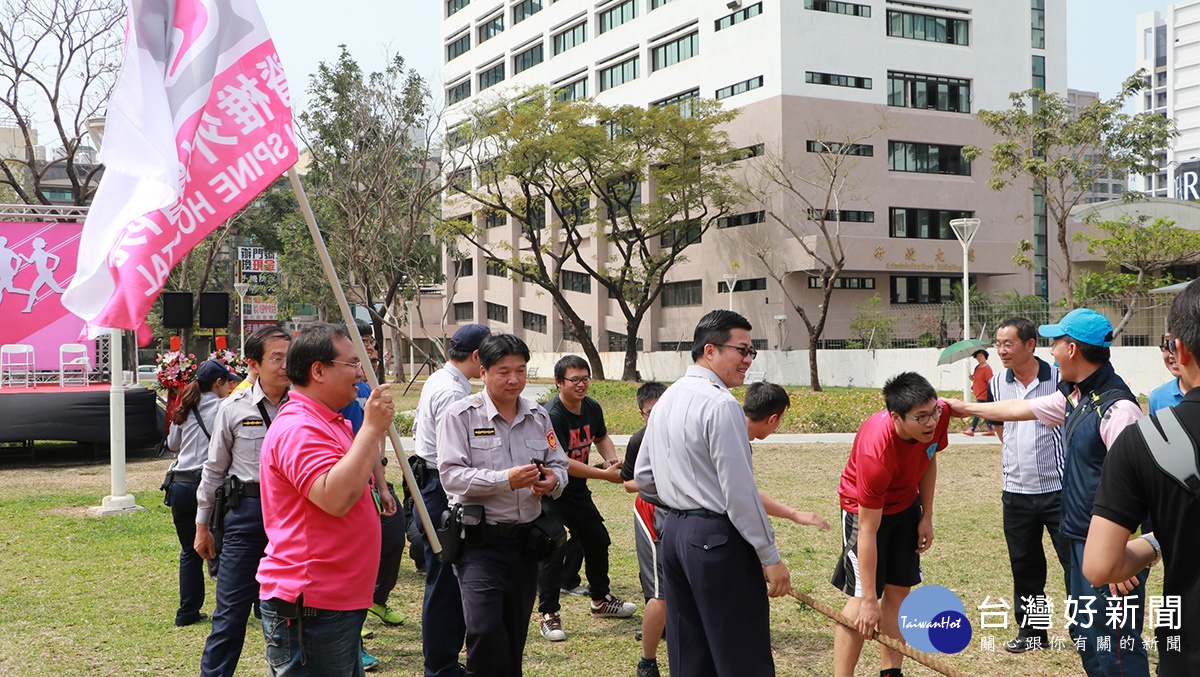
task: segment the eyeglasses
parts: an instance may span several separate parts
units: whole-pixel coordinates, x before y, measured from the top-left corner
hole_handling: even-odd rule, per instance
[[[335,364],[340,364],[352,367],[356,372],[361,371],[365,373],[363,365],[361,362],[351,362],[335,360],[331,360],[328,362]]]
[[[942,407],[939,405],[932,413],[925,414],[914,416],[907,414],[903,415],[908,419],[912,420],[921,425],[924,425],[929,422],[939,420],[942,412]]]
[[[579,376],[577,377],[566,378],[563,380],[574,385],[588,384],[590,381],[590,376]]]
[[[758,351],[753,348],[739,345],[721,344],[715,344],[719,347],[727,347],[736,351],[744,358],[748,357],[752,360],[757,357]]]

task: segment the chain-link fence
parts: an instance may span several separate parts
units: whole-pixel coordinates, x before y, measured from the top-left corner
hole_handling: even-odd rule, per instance
[[[1067,312],[1065,305],[1045,302],[1030,296],[1015,300],[971,299],[970,337],[964,337],[962,329],[962,308],[961,303],[894,305],[863,322],[864,311],[855,308],[835,309],[830,311],[827,327],[854,327],[841,337],[828,335],[820,341],[820,349],[902,348],[945,347],[964,338],[991,340],[999,323],[1013,317],[1025,317],[1037,325],[1055,322]],[[1158,344],[1165,329],[1166,317],[1173,294],[1143,294],[1126,298],[1101,297],[1090,300],[1086,306],[1107,316],[1118,331],[1114,346],[1149,346]],[[1131,308],[1132,313],[1122,328],[1121,323]],[[1048,345],[1050,341],[1039,339],[1040,344]]]

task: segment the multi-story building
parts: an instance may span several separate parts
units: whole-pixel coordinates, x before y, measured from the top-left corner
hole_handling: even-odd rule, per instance
[[[1179,134],[1172,148],[1164,148],[1158,163],[1160,170],[1153,175],[1136,177],[1135,188],[1151,196],[1195,200],[1200,198],[1200,189],[1196,180],[1200,173],[1200,61],[1200,0],[1187,0],[1167,6],[1165,13],[1151,12],[1139,15],[1136,20],[1137,59],[1134,66],[1148,73],[1148,85],[1136,101],[1136,112],[1152,112],[1175,120]]]
[[[948,224],[952,218],[979,218],[982,223],[971,250],[971,282],[984,292],[1015,290],[1053,296],[1055,281],[1045,272],[1014,267],[1011,261],[1018,240],[1029,239],[1046,259],[1045,219],[1035,224],[1033,198],[1025,184],[998,193],[987,185],[992,172],[986,154],[970,163],[961,153],[965,146],[989,147],[997,139],[973,117],[979,110],[1009,108],[1008,94],[1035,87],[1066,94],[1065,11],[1063,2],[962,0],[946,3],[810,0],[613,0],[585,3],[572,0],[443,0],[443,77],[450,130],[472,105],[499,90],[545,84],[607,104],[651,105],[699,96],[718,99],[741,114],[727,129],[735,148],[762,144],[801,167],[827,142],[857,131],[875,131],[862,142],[852,180],[841,196],[839,232],[847,257],[823,338],[832,341],[849,338],[853,306],[878,294],[892,310],[950,300],[952,283],[962,280],[963,252]],[[670,274],[671,285],[642,325],[638,341],[653,350],[689,346],[693,324],[705,311],[731,303],[754,323],[762,348],[807,348],[807,333],[783,290],[746,248],[746,242],[773,241],[787,293],[815,314],[820,292],[813,261],[782,227],[763,218],[764,203],[747,203],[720,228],[711,228]],[[572,350],[570,335],[548,297],[529,284],[490,274],[482,253],[459,264],[447,260],[447,274],[460,273],[450,301],[455,321],[484,321],[522,336],[537,350]],[[600,350],[624,345],[624,321],[601,285],[578,282],[565,294],[587,322]],[[518,227],[488,228],[486,237],[513,240],[521,237]],[[730,293],[724,275],[737,273]]]

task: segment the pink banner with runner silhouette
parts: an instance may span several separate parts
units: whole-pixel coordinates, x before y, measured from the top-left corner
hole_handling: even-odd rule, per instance
[[[82,225],[73,223],[0,222],[0,344],[25,344],[33,347],[36,369],[49,371],[59,369],[59,349],[63,344],[76,343],[84,325],[84,321],[67,310],[61,303],[61,296],[74,276]],[[86,341],[90,365],[96,366],[94,342]]]

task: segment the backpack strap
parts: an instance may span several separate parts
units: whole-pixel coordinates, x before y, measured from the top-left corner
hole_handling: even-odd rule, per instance
[[[1175,480],[1195,497],[1200,500],[1200,472],[1197,467],[1195,442],[1181,424],[1172,407],[1140,419],[1137,423],[1153,460],[1160,470]]]

